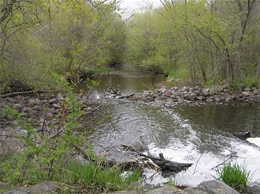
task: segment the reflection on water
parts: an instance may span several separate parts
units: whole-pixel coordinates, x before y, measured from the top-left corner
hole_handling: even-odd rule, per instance
[[[105,90],[106,88],[110,87],[118,89],[123,94],[130,94],[136,92],[140,92],[144,90],[153,89],[157,87],[161,82],[165,81],[165,77],[163,75],[147,74],[131,74],[125,73],[121,75],[106,76],[101,79],[99,84],[96,88],[95,86],[95,91],[102,94]],[[81,88],[86,89],[87,87],[85,86],[89,83],[80,83],[82,84],[78,87]]]

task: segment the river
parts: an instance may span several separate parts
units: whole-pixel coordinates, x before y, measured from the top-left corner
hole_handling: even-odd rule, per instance
[[[179,185],[196,186],[203,181],[208,180],[212,180],[216,174],[216,170],[225,160],[242,165],[253,174],[251,182],[260,182],[260,167],[259,163],[260,155],[260,149],[252,144],[248,143],[233,136],[232,133],[250,131],[253,137],[260,137],[260,104],[252,103],[234,103],[218,105],[216,104],[196,105],[181,105],[174,107],[157,107],[141,102],[134,102],[126,100],[112,99],[106,99],[104,105],[95,120],[94,125],[86,124],[85,129],[94,131],[87,137],[97,153],[112,159],[117,159],[125,157],[125,153],[122,149],[121,144],[125,144],[130,145],[141,138],[145,143],[149,149],[150,154],[157,156],[161,152],[166,159],[177,162],[194,163],[187,171],[180,172],[173,177],[174,182]],[[132,74],[105,77],[101,81],[99,87],[94,89],[92,93],[94,96],[102,99],[106,87],[111,87],[118,88],[122,94],[127,94],[144,90],[155,87],[166,78],[149,74]],[[162,184],[169,180],[150,170],[146,170],[145,181],[152,184]]]

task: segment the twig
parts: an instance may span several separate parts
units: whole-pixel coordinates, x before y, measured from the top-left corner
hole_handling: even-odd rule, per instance
[[[30,91],[15,92],[2,95],[0,95],[0,98],[11,96],[23,94],[36,93],[43,93],[52,92],[61,91],[59,90],[32,90]]]
[[[197,167],[197,165],[201,158],[203,154],[204,153],[202,153],[196,163],[195,168],[193,173],[194,175]]]
[[[231,154],[231,156],[227,159],[225,160],[221,163],[210,169],[212,170],[224,164],[229,160],[235,157],[237,158],[239,156],[235,156]]]

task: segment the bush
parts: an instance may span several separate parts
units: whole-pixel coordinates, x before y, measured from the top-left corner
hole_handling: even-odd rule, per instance
[[[216,171],[218,176],[220,176],[216,179],[219,179],[231,187],[240,189],[245,188],[250,180],[251,180],[252,176],[251,172],[246,170],[247,169],[243,166],[236,164],[226,163],[223,168]]]
[[[247,78],[243,80],[243,85],[246,87],[250,88],[251,90],[255,87],[257,87],[257,79],[255,78]]]

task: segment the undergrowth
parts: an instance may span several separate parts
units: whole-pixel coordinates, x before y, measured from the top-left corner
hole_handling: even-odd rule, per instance
[[[15,134],[15,138],[20,139],[24,144],[22,151],[11,153],[0,158],[0,180],[15,186],[27,184],[35,184],[39,182],[48,180],[71,184],[79,184],[86,188],[98,189],[102,191],[117,191],[126,188],[130,183],[139,179],[140,175],[139,171],[128,172],[128,176],[122,176],[122,171],[120,166],[111,167],[106,164],[104,159],[96,156],[91,147],[86,140],[84,133],[79,134],[76,130],[77,129],[79,120],[83,114],[81,102],[77,100],[77,95],[73,93],[72,89],[63,77],[54,74],[57,83],[63,91],[64,100],[62,103],[60,111],[58,116],[59,120],[58,124],[54,126],[42,127],[39,131],[25,121],[21,113],[8,107],[4,107],[4,113],[6,117],[12,118],[19,122],[19,128],[26,132],[22,134]],[[81,154],[79,150],[88,147],[86,153],[89,157],[89,162],[86,164],[80,164],[79,161],[75,160],[76,156]]]

